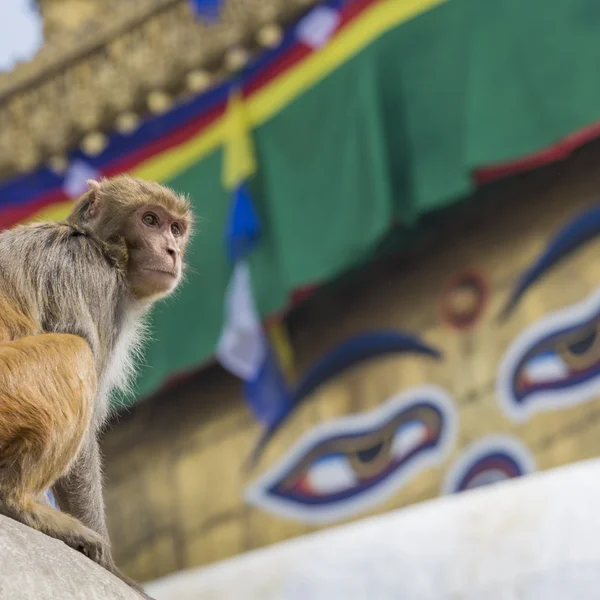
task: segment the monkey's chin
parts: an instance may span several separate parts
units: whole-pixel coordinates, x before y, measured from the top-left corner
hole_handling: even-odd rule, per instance
[[[177,286],[181,276],[172,272],[147,269],[142,281],[133,286],[134,295],[141,300],[154,300],[169,295]]]

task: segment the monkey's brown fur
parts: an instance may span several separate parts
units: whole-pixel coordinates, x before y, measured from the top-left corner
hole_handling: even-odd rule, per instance
[[[119,572],[112,560],[104,516],[97,433],[107,417],[109,392],[116,388],[126,389],[132,372],[132,357],[143,334],[143,318],[154,301],[169,294],[180,281],[184,248],[190,235],[191,217],[188,202],[163,186],[124,176],[100,182],[90,182],[90,190],[80,198],[66,222],[25,225],[0,233],[0,511],[81,551],[138,589],[138,587]],[[62,511],[53,510],[44,500],[44,492],[52,487]]]

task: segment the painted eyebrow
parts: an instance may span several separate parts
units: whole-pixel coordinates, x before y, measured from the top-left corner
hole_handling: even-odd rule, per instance
[[[313,365],[290,392],[289,402],[282,406],[280,411],[275,413],[268,423],[251,453],[245,467],[249,469],[256,465],[268,442],[288,419],[299,405],[306,401],[319,386],[340,375],[347,370],[370,359],[380,356],[399,354],[423,355],[440,361],[443,357],[441,352],[425,343],[417,336],[400,331],[390,330],[364,332],[346,340],[333,348]]]
[[[570,255],[576,250],[595,238],[600,234],[600,204],[581,213],[570,221],[555,234],[550,239],[542,252],[520,276],[500,315],[501,320],[506,319],[513,311],[528,289],[553,267]]]

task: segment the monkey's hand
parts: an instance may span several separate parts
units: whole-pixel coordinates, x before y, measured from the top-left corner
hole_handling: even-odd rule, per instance
[[[73,531],[66,531],[55,536],[69,546],[81,553],[100,565],[105,567],[110,558],[110,550],[105,539],[95,532],[82,525]]]

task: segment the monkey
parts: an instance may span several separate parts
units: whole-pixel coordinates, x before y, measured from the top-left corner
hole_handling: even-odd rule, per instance
[[[88,181],[88,190],[74,202],[71,212],[64,221],[21,224],[0,233],[0,514],[13,518],[80,551],[148,598],[140,586],[119,571],[112,557],[103,501],[101,460],[98,437],[111,412],[111,393],[117,390],[130,391],[136,360],[148,328],[147,318],[154,303],[172,294],[183,278],[185,252],[192,230],[193,218],[189,200],[162,185],[124,175]],[[60,510],[53,509],[45,493],[51,490]]]

